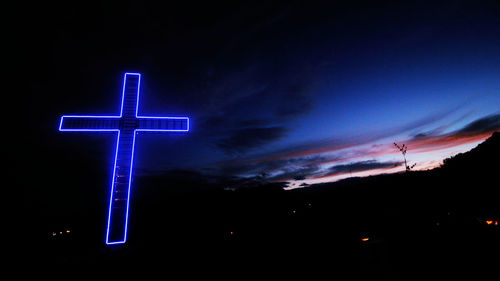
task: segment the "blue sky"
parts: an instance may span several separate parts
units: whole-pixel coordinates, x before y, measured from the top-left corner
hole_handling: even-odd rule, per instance
[[[191,170],[207,175],[252,177],[260,174],[272,181],[288,181],[293,188],[304,183],[338,180],[343,177],[402,171],[401,156],[391,143],[407,143],[408,158],[419,170],[435,167],[446,157],[468,150],[500,128],[500,36],[500,7],[493,1],[442,1],[410,3],[314,3],[293,1],[285,3],[278,2],[233,4],[204,13],[203,8],[175,7],[164,13],[153,6],[121,7],[117,14],[102,12],[93,11],[92,23],[80,24],[88,17],[81,7],[69,5],[69,16],[54,22],[47,35],[48,67],[50,74],[43,77],[38,87],[52,92],[42,101],[50,104],[47,111],[34,109],[42,119],[41,135],[46,133],[62,114],[111,114],[118,111],[122,74],[127,71],[141,72],[143,76],[140,109],[143,115],[190,116],[192,124],[191,133],[183,135],[145,134],[137,139],[136,173],[156,173],[173,169]],[[122,28],[130,19],[137,23],[126,30]],[[110,144],[106,142],[95,151],[105,151]],[[110,155],[97,156],[108,162],[112,155],[110,148]],[[83,136],[82,143],[96,137]]]

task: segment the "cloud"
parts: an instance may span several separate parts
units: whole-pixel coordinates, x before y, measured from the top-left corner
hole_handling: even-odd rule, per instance
[[[383,162],[375,160],[366,160],[393,155],[398,155],[399,151],[393,148],[392,142],[382,143],[374,143],[393,135],[403,133],[432,123],[431,119],[439,115],[432,115],[385,131],[361,134],[355,137],[331,138],[312,141],[270,152],[251,155],[238,154],[242,151],[250,151],[262,145],[278,140],[286,135],[287,129],[283,126],[264,127],[262,119],[250,119],[238,122],[237,126],[241,126],[241,129],[231,131],[229,135],[217,140],[217,146],[227,152],[238,156],[213,164],[211,173],[228,176],[233,175],[248,177],[259,175],[269,181],[287,181],[291,182],[330,177],[351,173],[375,170],[390,169],[403,163],[395,161]],[[484,140],[494,131],[500,129],[500,113],[476,119],[462,128],[450,133],[443,134],[441,130],[424,131],[418,132],[411,138],[404,140],[393,140],[407,145],[411,153],[432,152]],[[345,164],[349,161],[353,163]]]
[[[496,114],[480,118],[471,122],[462,128],[451,133],[438,135],[426,134],[418,134],[414,137],[406,142],[409,149],[420,152],[426,152],[441,149],[459,146],[460,145],[471,143],[483,140],[488,137],[494,132],[500,130],[500,114]]]
[[[415,134],[414,139],[419,139],[427,137],[427,136],[431,134],[429,133],[420,133],[416,135]]]
[[[443,134],[445,131],[469,117],[474,113],[474,110],[468,110],[470,111],[466,112],[453,120],[430,130],[424,131],[418,131],[417,129],[417,132],[413,133],[415,139],[420,138],[421,138]]]
[[[476,134],[487,133],[500,129],[500,114],[495,114],[497,115],[493,115],[487,116],[472,122],[467,125],[456,133],[459,134]]]
[[[256,61],[249,64],[244,71],[237,71],[241,66],[235,63],[227,68],[221,69],[214,66],[205,85],[199,85],[199,91],[189,88],[184,91],[205,93],[195,99],[193,120],[199,120],[199,124],[193,124],[197,128],[195,137],[201,141],[208,142],[229,155],[250,153],[256,148],[266,145],[285,136],[294,120],[310,111],[312,106],[317,87],[315,78],[300,67],[294,67],[295,74],[286,67],[276,63],[262,62]]]
[[[327,138],[308,142],[265,153],[259,153],[252,155],[243,155],[243,153],[253,150],[262,145],[278,140],[286,135],[287,129],[283,126],[265,127],[265,119],[252,119],[235,121],[232,126],[240,128],[230,131],[225,137],[217,139],[215,143],[222,150],[237,157],[229,160],[225,160],[214,164],[212,172],[227,175],[243,175],[248,176],[265,173],[273,175],[271,179],[288,180],[305,179],[312,176],[317,176],[317,167],[338,162],[344,162],[355,159],[372,158],[390,154],[397,153],[390,144],[366,145],[389,136],[424,126],[442,118],[447,115],[455,112],[458,108],[455,108],[440,112],[391,129],[364,133],[354,137],[334,138]],[[427,138],[423,134],[418,137]],[[364,163],[366,168],[368,163]]]
[[[287,129],[281,126],[276,126],[272,127],[260,127],[237,129],[232,130],[227,133],[229,135],[220,138],[216,140],[217,147],[228,153],[242,153],[246,151],[269,143],[276,140],[280,139],[286,135]]]
[[[327,139],[313,141],[290,147],[255,157],[254,162],[264,162],[298,158],[308,158],[321,155],[329,155],[342,152],[340,155],[331,159],[324,159],[316,158],[317,161],[307,164],[323,164],[345,160],[367,157],[376,157],[397,152],[389,145],[384,145],[376,147],[363,147],[364,145],[417,128],[433,123],[432,119],[440,116],[439,120],[445,117],[438,114],[434,114],[429,116],[401,126],[388,130],[377,132],[361,134],[357,136],[349,138]],[[470,123],[463,128],[454,132],[447,134],[436,135],[428,132],[418,134],[409,140],[399,141],[405,143],[410,149],[429,150],[453,147],[472,142],[479,141],[488,137],[493,132],[500,129],[500,114],[496,114],[478,119]],[[454,113],[457,108],[443,112],[444,115]]]
[[[322,163],[327,162],[337,161],[338,157],[332,156],[315,155],[310,157],[304,157],[284,159],[263,162],[245,161],[238,159],[220,162],[213,165],[212,173],[216,173],[227,176],[232,175],[244,175],[248,176],[258,174],[266,174],[268,178],[271,173],[273,180],[279,179],[282,180],[287,179],[291,180],[295,177],[301,177],[306,171],[302,167],[309,167],[309,169]]]
[[[294,158],[307,157],[328,153],[334,153],[343,150],[349,149],[371,143],[379,140],[423,127],[427,125],[432,124],[456,112],[462,106],[456,106],[456,107],[438,112],[429,115],[411,122],[390,128],[368,132],[364,132],[354,136],[338,138],[339,137],[333,137],[310,141],[270,152],[264,154],[254,155],[251,157],[252,161],[263,162]],[[360,156],[364,154],[365,153],[361,153]]]
[[[375,160],[369,160],[365,161],[362,161],[346,164],[335,165],[328,168],[326,172],[315,178],[327,177],[350,173],[355,172],[359,172],[371,170],[391,168],[396,167],[402,165],[401,161],[397,162],[393,161],[383,162],[379,162]]]
[[[299,180],[303,180],[311,176],[316,174],[320,171],[320,167],[316,165],[311,165],[309,166],[301,166],[293,168],[284,169],[282,170],[276,175],[267,179],[270,181],[284,181]]]

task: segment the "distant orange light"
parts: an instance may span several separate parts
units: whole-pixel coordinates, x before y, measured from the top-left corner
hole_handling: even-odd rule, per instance
[[[493,221],[492,220],[488,220],[484,222],[487,222],[485,223],[489,225],[493,224]]]
[[[70,233],[70,230],[66,230],[66,233]]]
[[[494,225],[498,226],[498,221],[495,221]]]
[[[370,240],[368,239],[370,238],[361,238],[361,241],[365,242]]]

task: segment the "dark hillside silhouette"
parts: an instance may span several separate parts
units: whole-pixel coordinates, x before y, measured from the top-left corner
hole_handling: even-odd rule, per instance
[[[448,170],[456,171],[457,170],[473,170],[477,172],[491,172],[498,169],[500,158],[500,132],[495,132],[493,135],[475,148],[468,152],[464,153],[460,153],[452,157],[445,159],[442,168]]]
[[[213,270],[244,267],[255,272],[267,268],[288,270],[295,269],[320,271],[335,276],[342,270],[371,279],[404,280],[420,277],[429,280],[457,277],[466,271],[489,276],[487,268],[495,268],[500,262],[498,258],[500,228],[494,222],[499,221],[498,184],[500,134],[496,132],[484,142],[468,152],[446,159],[442,167],[430,170],[348,179],[337,182],[313,185],[299,189],[284,192],[282,183],[247,182],[239,184],[245,188],[228,189],[226,185],[217,186],[196,175],[178,172],[168,175],[152,177],[138,177],[129,233],[130,241],[124,248],[106,248],[100,236],[102,229],[102,213],[96,212],[74,225],[74,235],[63,239],[49,237],[42,248],[32,255],[33,259],[49,265],[84,263],[106,266],[149,266],[174,271],[195,267],[209,267]]]

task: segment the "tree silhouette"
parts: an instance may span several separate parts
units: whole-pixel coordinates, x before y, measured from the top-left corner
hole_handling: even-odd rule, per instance
[[[408,147],[404,144],[401,146],[399,146],[395,141],[394,144],[397,148],[402,153],[404,160],[404,161],[406,172],[408,172],[416,166],[416,163],[410,166],[407,163],[406,157],[407,149]]]

